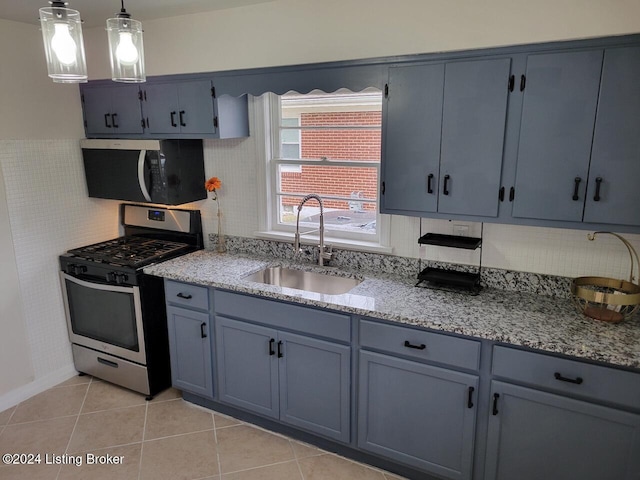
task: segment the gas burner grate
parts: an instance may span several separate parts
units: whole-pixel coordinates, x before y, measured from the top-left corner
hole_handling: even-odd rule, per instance
[[[68,253],[72,254],[76,257],[95,262],[100,263],[137,268],[190,248],[187,244],[175,242],[131,236],[129,237],[123,237],[70,250]]]

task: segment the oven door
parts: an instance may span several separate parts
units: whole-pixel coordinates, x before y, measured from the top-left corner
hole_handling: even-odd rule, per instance
[[[86,281],[62,272],[60,272],[69,336],[72,343],[87,347],[144,365],[146,360],[140,294],[138,286],[118,286]]]

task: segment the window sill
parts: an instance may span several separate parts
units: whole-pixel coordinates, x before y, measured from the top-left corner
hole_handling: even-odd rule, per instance
[[[355,240],[339,239],[325,236],[325,243],[340,249],[382,254],[392,254],[394,248],[383,246],[374,242],[370,242]],[[293,243],[294,237],[293,233],[277,231],[261,231],[254,232],[255,238]],[[316,235],[309,235],[301,238],[301,243],[305,245],[317,245],[320,238]]]

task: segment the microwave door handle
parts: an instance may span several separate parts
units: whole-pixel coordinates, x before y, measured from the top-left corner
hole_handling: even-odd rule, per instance
[[[144,171],[146,156],[146,150],[141,150],[138,161],[138,176],[139,186],[142,193],[144,197],[148,202],[153,202],[150,195],[146,184],[144,175]]]

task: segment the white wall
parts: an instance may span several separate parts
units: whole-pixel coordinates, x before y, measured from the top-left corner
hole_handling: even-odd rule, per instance
[[[0,283],[2,287],[0,291],[0,380],[0,397],[4,394],[33,380],[33,372],[30,349],[27,341],[17,267],[15,259],[4,185],[4,178],[0,167]]]
[[[60,290],[57,257],[67,249],[118,235],[117,202],[94,200],[87,198],[79,141],[84,135],[78,85],[54,84],[47,76],[41,34],[37,26],[0,20],[0,112],[0,184],[0,245],[2,300],[0,315],[0,410],[74,374]]]
[[[453,1],[435,0],[278,0],[257,5],[143,22],[145,43],[146,67],[149,75],[207,71],[306,63],[474,48],[640,32],[640,3],[636,0],[459,0]],[[85,32],[89,78],[109,78],[106,34],[102,26]]]
[[[84,135],[78,86],[73,84],[55,84],[48,79],[41,33],[38,26],[8,21],[0,19],[0,112],[0,139],[61,138],[82,138]]]

